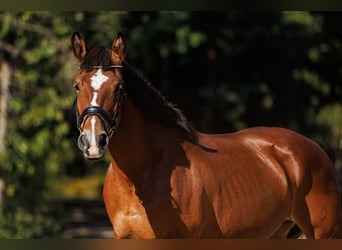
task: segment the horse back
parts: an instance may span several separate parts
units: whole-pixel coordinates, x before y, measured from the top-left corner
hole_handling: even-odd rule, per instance
[[[328,181],[337,182],[335,170],[329,158],[322,148],[315,142],[300,134],[290,130],[282,128],[256,127],[247,129],[234,133],[217,135],[199,134],[199,144],[204,145],[215,150],[217,154],[212,154],[213,158],[217,158],[222,157],[229,162],[235,162],[235,165],[239,165],[238,162],[250,158],[251,161],[256,158],[263,159],[264,162],[271,161],[276,161],[285,172],[287,180],[297,187],[301,186],[308,175],[314,178],[320,173],[325,175],[319,177],[323,180]],[[253,163],[248,166],[240,167],[241,171],[253,168]],[[228,164],[216,165],[218,167],[229,168]],[[204,153],[204,158],[208,158],[211,153]]]

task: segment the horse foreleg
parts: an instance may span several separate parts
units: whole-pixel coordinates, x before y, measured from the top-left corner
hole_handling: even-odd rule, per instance
[[[301,239],[304,237],[305,239],[305,236],[294,222],[290,220],[286,220],[280,227],[270,238],[273,239]]]
[[[286,220],[279,228],[270,238],[273,239],[286,239],[290,231],[294,225],[294,222],[289,220]]]

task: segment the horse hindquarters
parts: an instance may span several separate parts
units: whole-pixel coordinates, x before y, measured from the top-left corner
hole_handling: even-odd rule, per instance
[[[317,179],[318,177],[313,176],[312,185],[311,189],[304,197],[301,195],[297,197],[294,206],[294,212],[293,216],[297,224],[308,238],[313,238],[317,239],[322,238],[342,238],[342,225],[340,203],[340,199],[337,185],[334,185],[334,176],[331,175],[330,183]]]
[[[307,238],[342,238],[342,223],[340,198],[335,170],[331,162],[325,152],[316,144],[306,139],[302,141],[296,145],[296,153],[288,156],[284,162],[289,178],[293,185],[293,195],[292,216],[295,222],[300,228]]]

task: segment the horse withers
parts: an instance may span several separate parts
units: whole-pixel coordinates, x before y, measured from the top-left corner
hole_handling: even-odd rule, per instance
[[[214,135],[200,133],[190,128],[184,115],[164,98],[155,88],[141,78],[125,61],[127,46],[124,37],[120,33],[114,40],[110,49],[100,46],[88,46],[79,33],[74,33],[71,38],[74,55],[80,61],[80,67],[75,76],[74,86],[77,91],[77,124],[80,131],[79,146],[85,158],[92,160],[102,158],[107,148],[111,161],[105,178],[103,195],[107,212],[114,229],[114,238],[272,238],[285,237],[295,223],[307,238],[342,238],[342,224],[339,192],[335,170],[325,152],[314,142],[297,133],[286,129],[261,127],[246,129],[235,133]]]

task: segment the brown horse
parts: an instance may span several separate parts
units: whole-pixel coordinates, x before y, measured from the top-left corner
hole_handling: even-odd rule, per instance
[[[103,195],[107,212],[114,229],[114,238],[260,238],[283,237],[295,223],[308,238],[335,238],[342,237],[342,224],[339,194],[335,171],[325,152],[314,142],[288,129],[259,127],[247,129],[236,133],[217,135],[211,135],[200,133],[188,127],[186,119],[181,112],[165,100],[156,89],[146,82],[124,61],[127,49],[126,43],[121,33],[115,38],[110,49],[100,46],[88,46],[79,33],[74,33],[71,38],[74,55],[80,62],[80,67],[76,74],[74,87],[78,91],[76,104],[78,125],[81,134],[78,141],[80,149],[88,160],[102,158],[107,147],[111,161],[105,178]]]

